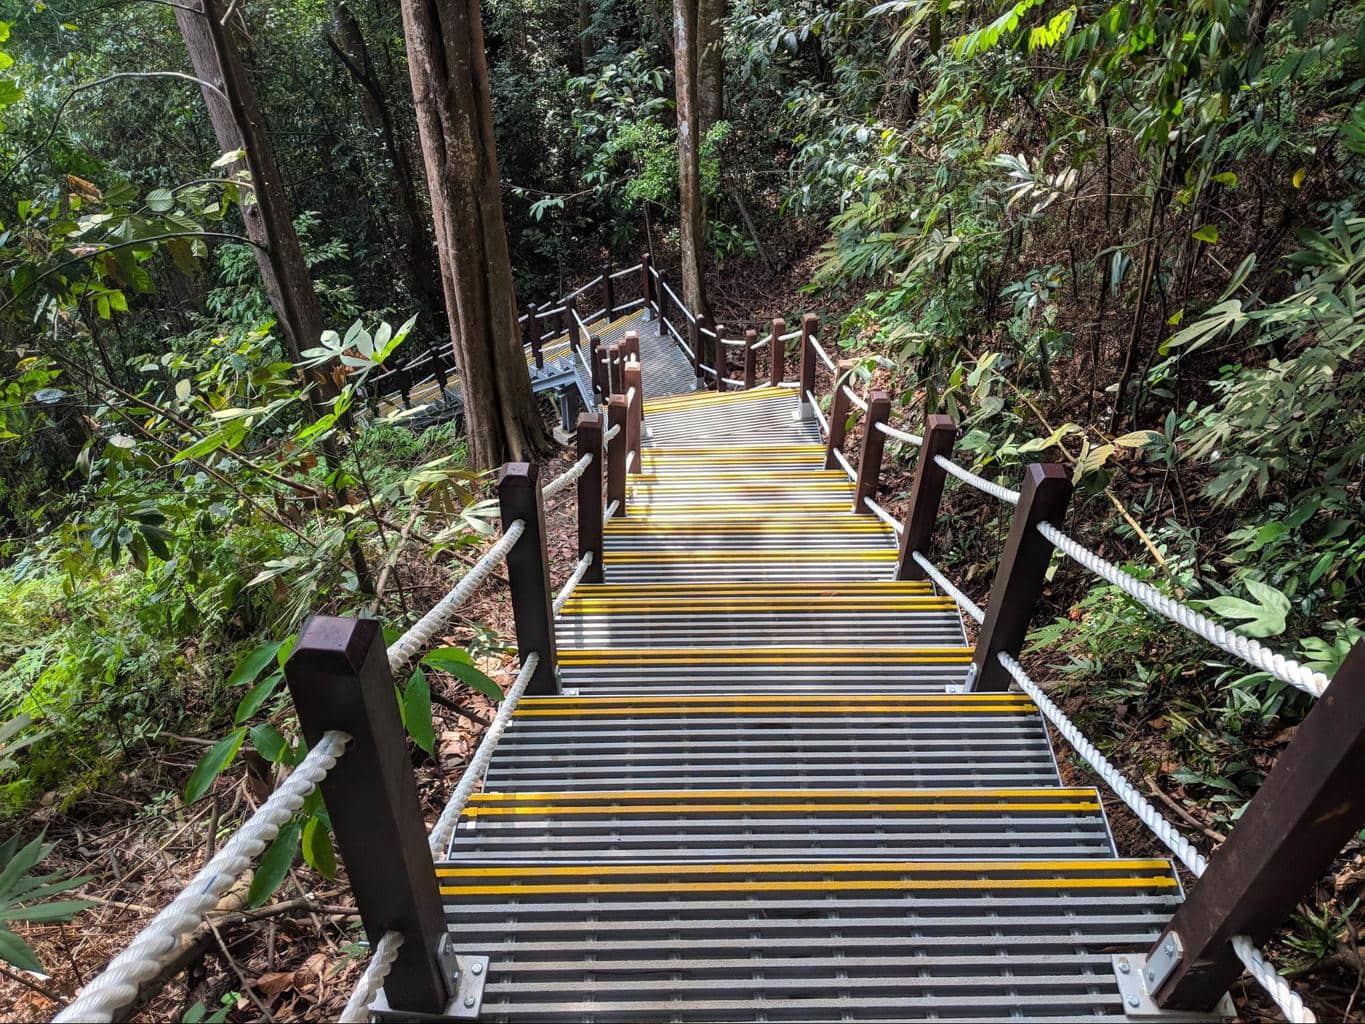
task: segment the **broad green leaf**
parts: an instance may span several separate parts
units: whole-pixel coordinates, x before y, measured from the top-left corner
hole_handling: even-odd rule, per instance
[[[430,755],[434,753],[434,727],[432,719],[432,711],[430,687],[425,674],[418,668],[413,673],[402,695],[400,706],[402,720],[407,731],[417,745]]]
[[[0,912],[0,921],[18,920],[28,922],[63,922],[71,920],[75,915],[95,905],[94,901],[77,899],[44,903],[33,906],[16,908]],[[82,883],[89,880],[83,878]]]
[[[1255,603],[1228,595],[1221,596],[1204,602],[1206,608],[1227,619],[1239,620],[1236,628],[1247,636],[1262,638],[1278,635],[1284,631],[1290,602],[1281,592],[1259,581],[1246,580],[1247,589],[1255,599]]]
[[[1114,439],[1113,444],[1119,447],[1134,448],[1140,448],[1153,443],[1161,439],[1163,435],[1157,430],[1140,430],[1124,434]]]
[[[251,728],[249,733],[254,749],[270,763],[280,763],[288,751],[288,745],[283,736],[276,727],[268,723],[261,723]]]
[[[276,671],[267,676],[253,686],[241,699],[234,715],[234,725],[240,725],[252,717],[260,708],[274,693],[283,679],[282,671]]]
[[[291,821],[282,828],[276,838],[261,856],[248,891],[249,906],[258,907],[265,903],[278,888],[292,866],[303,826],[303,822]]]
[[[1216,244],[1219,239],[1219,235],[1217,227],[1213,225],[1204,225],[1192,232],[1192,237],[1197,240],[1210,244]]]
[[[457,648],[443,648],[428,653],[421,662],[431,668],[449,673],[495,701],[502,701],[504,694],[500,686],[475,666],[472,659],[467,652]]]
[[[1020,454],[1045,450],[1059,443],[1064,437],[1076,433],[1083,433],[1083,428],[1074,423],[1066,423],[1056,429],[1048,436],[1044,438],[1034,438],[1020,445],[1017,450]]]
[[[318,872],[330,879],[336,877],[337,863],[328,825],[322,818],[315,816],[308,819],[303,829],[302,838],[302,850],[305,861]]]
[[[239,727],[209,748],[194,769],[186,785],[184,799],[186,804],[192,804],[203,796],[216,778],[234,759],[247,733],[247,729]]]
[[[256,647],[239,661],[227,681],[229,686],[241,685],[255,680],[263,669],[275,658],[282,644],[275,640]]]
[[[34,951],[21,939],[11,931],[4,927],[0,927],[0,959],[19,969],[39,973],[43,973],[43,968]]]
[[[158,188],[149,192],[146,198],[146,203],[149,209],[154,212],[167,212],[174,206],[174,197],[168,189]]]

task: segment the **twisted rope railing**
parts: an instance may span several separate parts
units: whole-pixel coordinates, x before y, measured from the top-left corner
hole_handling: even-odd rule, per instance
[[[1129,782],[1029,676],[1019,663],[1007,653],[998,652],[998,660],[1018,685],[1073,748],[1100,776],[1106,784],[1195,877],[1202,877],[1209,863],[1202,853]],[[1267,961],[1248,936],[1240,935],[1230,940],[1234,950],[1252,976],[1272,998],[1288,1020],[1297,1024],[1313,1024],[1317,1017],[1304,1006],[1301,998]]]
[[[1239,658],[1252,667],[1260,670],[1315,697],[1320,697],[1330,682],[1327,676],[1270,650],[1255,640],[1227,628],[1133,576],[1080,544],[1047,521],[1037,524],[1037,529],[1052,545],[1095,575],[1116,586],[1146,608],[1198,635],[1222,650]]]
[[[554,598],[552,606],[555,615],[559,615],[576,587],[582,580],[593,560],[593,551],[588,551],[579,559],[573,572],[567,580],[558,595]]]
[[[503,535],[446,595],[388,648],[389,667],[395,675],[424,648],[460,607],[484,581],[515,544],[525,531],[525,521],[517,520],[508,526]]]
[[[603,521],[604,525],[614,517],[619,507],[620,503],[618,499],[613,499],[604,511],[603,516]]]
[[[923,437],[894,427],[884,422],[877,422],[874,427],[883,434],[892,439],[917,447],[923,446]]]
[[[879,504],[869,497],[864,497],[863,502],[881,521],[887,525],[898,535],[903,534],[905,526]]]
[[[547,499],[557,494],[579,479],[591,463],[592,459],[592,453],[588,453],[579,458],[575,463],[549,483],[542,487],[542,496]]]
[[[985,479],[953,462],[941,455],[934,455],[934,463],[950,474],[983,492],[1011,505],[1017,505],[1020,498],[1020,492]]]
[[[805,399],[814,413],[822,433],[827,436],[829,433],[829,423],[827,419],[820,408],[819,404],[808,389],[804,394]]]
[[[978,623],[983,623],[985,616],[984,610],[949,580],[928,558],[918,551],[913,551],[911,557],[939,588],[952,599]]]
[[[831,358],[820,343],[817,337],[812,336],[807,340],[820,359],[831,372],[837,372],[836,363]]]
[[[846,383],[841,386],[845,395],[851,403],[861,411],[865,413],[869,410],[868,402],[857,395],[855,391]]]
[[[395,930],[383,934],[373,948],[370,959],[355,988],[338,1018],[340,1024],[366,1024],[370,1019],[370,1008],[378,995],[404,941],[403,935]]]
[[[134,1002],[141,984],[154,977],[173,956],[185,938],[198,927],[232,885],[248,871],[285,824],[291,820],[341,756],[350,737],[341,731],[328,731],[293,772],[178,895],[140,931],[130,944],[53,1019],[60,1022],[112,1022],[115,1013]]]

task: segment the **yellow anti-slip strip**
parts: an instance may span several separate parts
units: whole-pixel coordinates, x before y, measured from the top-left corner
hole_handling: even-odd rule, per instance
[[[613,518],[606,528],[607,535],[620,534],[729,533],[752,535],[807,534],[818,532],[824,535],[862,533],[892,533],[889,527],[876,520],[865,520],[842,523],[834,527],[814,530],[810,521],[793,521],[785,523],[769,523],[758,519],[724,522],[696,522],[690,517],[669,520],[652,517],[647,519]]]
[[[685,469],[679,467],[679,471],[675,472],[631,474],[631,480],[642,482],[662,481],[668,483],[676,480],[692,482],[739,481],[761,482],[764,478],[757,474],[741,471],[722,470],[718,471],[705,468]],[[841,470],[810,469],[790,471],[790,475],[784,478],[796,481],[831,479],[847,481],[847,475]]]
[[[646,400],[643,405],[644,411],[671,411],[727,404],[788,398],[795,407],[796,392],[788,389],[764,387],[746,390],[719,392],[694,392],[673,396],[667,396]]]
[[[619,706],[627,710],[643,705],[697,705],[718,704],[754,706],[769,704],[779,705],[786,709],[796,709],[807,704],[827,704],[831,702],[846,701],[868,706],[881,704],[903,706],[922,704],[942,705],[946,700],[964,708],[974,708],[977,703],[1010,705],[1014,710],[1034,708],[1031,699],[1020,693],[947,694],[743,694],[734,696],[716,695],[594,697],[525,697],[519,703],[519,708],[542,707],[580,707]]]
[[[974,649],[963,647],[931,647],[865,651],[858,648],[841,647],[823,648],[732,648],[593,649],[559,650],[560,664],[577,666],[714,665],[737,666],[754,664],[773,665],[916,665],[965,664],[971,661]]]
[[[1007,890],[1048,890],[1056,892],[1081,889],[1137,890],[1174,889],[1177,881],[1170,877],[1128,878],[1061,878],[903,880],[898,879],[757,881],[741,880],[722,882],[692,881],[684,883],[571,883],[440,886],[442,896],[587,895],[657,893],[737,893],[770,892]]]
[[[879,813],[900,812],[934,813],[957,812],[1053,812],[1098,811],[1098,802],[991,802],[985,801],[968,803],[876,801],[872,802],[824,803],[751,801],[739,803],[629,805],[625,807],[558,805],[550,807],[526,806],[504,807],[466,807],[463,817],[619,815],[633,814],[798,813],[829,811],[844,813],[863,812]]]
[[[823,456],[825,445],[745,445],[737,444],[701,446],[667,446],[642,449],[642,456],[645,461],[656,460],[667,460],[677,456],[693,455],[700,456],[719,456],[746,459],[784,453],[791,454],[819,454]]]
[[[835,862],[796,862],[644,864],[500,866],[444,866],[436,868],[438,877],[516,877],[531,874],[541,877],[628,876],[758,874],[917,874],[1016,873],[1069,872],[1113,874],[1171,870],[1169,862],[1158,859],[1088,860],[943,861]]]
[[[929,597],[888,600],[874,597],[862,598],[842,598],[826,607],[813,609],[808,598],[787,599],[770,597],[755,598],[747,602],[721,598],[682,598],[671,600],[646,600],[625,597],[617,599],[599,599],[569,600],[562,613],[571,615],[604,612],[658,611],[663,613],[680,611],[719,612],[764,609],[776,611],[817,611],[825,613],[832,611],[951,611],[955,606],[952,601]]]
[[[878,705],[852,702],[840,704],[765,707],[748,704],[647,707],[598,707],[595,700],[575,708],[550,709],[526,708],[523,704],[514,713],[514,717],[574,717],[672,715],[687,713],[740,715],[747,714],[771,714],[794,715],[819,714],[931,714],[964,713],[976,714],[999,713],[1017,714],[1028,709],[1012,704]]]
[[[898,557],[896,550],[858,550],[828,549],[796,551],[742,550],[692,551],[688,550],[636,552],[609,552],[605,560],[609,563],[642,563],[679,561],[690,562],[747,562],[756,561],[779,562],[842,561],[895,561]]]
[[[1023,799],[1095,799],[1096,790],[1092,788],[1005,788],[993,789],[959,787],[936,789],[913,789],[779,790],[755,789],[590,791],[580,792],[487,792],[471,794],[470,803],[553,802],[559,800],[580,803],[592,801],[761,798],[800,798],[809,800],[827,797],[835,799],[904,798],[996,798],[1015,797]]]
[[[575,594],[594,596],[616,596],[649,594],[674,595],[701,594],[735,594],[743,597],[768,593],[780,595],[814,594],[825,595],[880,594],[902,595],[918,591],[929,594],[931,585],[928,581],[874,581],[836,581],[827,582],[811,581],[712,583],[655,583],[634,585],[618,584],[582,584],[576,589]]]
[[[715,513],[747,512],[756,517],[764,517],[797,512],[850,512],[850,502],[795,502],[765,502],[761,504],[748,502],[697,504],[672,503],[659,505],[659,509],[674,509],[685,510],[689,516],[704,515]],[[646,503],[645,511],[647,515],[651,514],[650,503]]]

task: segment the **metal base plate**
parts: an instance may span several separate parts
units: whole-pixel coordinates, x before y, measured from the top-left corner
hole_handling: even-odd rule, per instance
[[[489,957],[451,954],[443,948],[441,954],[443,961],[448,962],[453,959],[455,972],[452,979],[456,989],[454,997],[443,1013],[430,1014],[392,1009],[388,1006],[385,993],[381,990],[371,1007],[372,1019],[389,1022],[434,1022],[455,1020],[476,1020],[480,1012],[489,965]],[[443,947],[449,939],[448,934],[443,941]]]
[[[1112,956],[1112,961],[1126,1016],[1131,1020],[1198,1021],[1220,1021],[1234,1019],[1237,1013],[1230,998],[1226,993],[1212,1010],[1204,1013],[1184,1010],[1163,1010],[1152,999],[1144,982],[1146,954],[1124,954]]]

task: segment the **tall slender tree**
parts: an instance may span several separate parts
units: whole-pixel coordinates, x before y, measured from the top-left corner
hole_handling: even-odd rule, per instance
[[[699,132],[702,139],[724,115],[724,34],[725,0],[698,0],[696,37],[697,81]]]
[[[462,381],[466,430],[473,464],[486,469],[508,460],[525,460],[549,447],[546,432],[534,400],[520,338],[495,145],[490,88],[479,0],[400,0],[409,64],[452,339]]]
[[[702,267],[702,254],[705,243],[705,234],[699,158],[700,130],[697,83],[697,48],[698,0],[674,0],[673,35],[680,199],[681,277],[685,302],[696,313],[710,316],[706,300]]]

